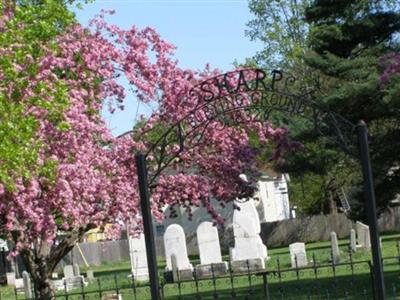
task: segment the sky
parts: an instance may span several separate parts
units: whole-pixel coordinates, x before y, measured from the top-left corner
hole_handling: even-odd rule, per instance
[[[148,26],[155,28],[162,38],[177,46],[176,55],[181,68],[202,69],[208,62],[212,68],[217,68],[224,72],[233,69],[233,61],[243,62],[245,58],[253,56],[262,47],[260,43],[254,42],[245,36],[246,23],[252,19],[247,0],[97,0],[93,3],[84,5],[82,10],[75,9],[76,14],[79,22],[86,26],[90,19],[102,9],[114,9],[117,14],[107,19],[112,23],[116,24],[123,28],[129,28],[133,25],[142,28]],[[131,129],[140,114],[150,115],[152,109],[144,104],[139,104],[133,95],[128,95],[124,110],[110,114],[106,111],[102,112],[108,124],[114,135],[118,135]]]

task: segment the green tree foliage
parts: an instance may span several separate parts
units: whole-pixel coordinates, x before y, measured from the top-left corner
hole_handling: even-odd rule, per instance
[[[349,0],[283,1],[251,0],[250,9],[256,17],[249,24],[249,36],[253,39],[259,39],[265,43],[264,50],[253,59],[262,67],[280,67],[291,73],[305,85],[315,90],[315,100],[355,123],[362,119],[368,123],[371,137],[371,147],[379,206],[381,210],[387,207],[398,191],[400,171],[398,167],[399,147],[398,142],[399,98],[398,77],[394,77],[385,86],[380,79],[386,62],[384,57],[393,51],[398,52],[399,15],[399,7],[396,1]],[[287,124],[291,131],[294,139],[304,142],[304,149],[286,157],[286,163],[277,167],[282,171],[291,173],[292,180],[290,188],[293,200],[302,213],[330,213],[332,201],[337,200],[337,192],[344,188],[352,202],[353,212],[360,212],[353,217],[361,217],[363,210],[362,188],[358,161],[345,155],[327,138],[314,133],[312,125],[300,119],[290,117],[290,122],[283,114],[272,114],[272,120],[280,125]],[[297,38],[289,33],[298,32]]]
[[[54,91],[48,91],[45,86],[36,86],[36,93],[27,99],[24,95],[25,87],[29,84],[29,80],[38,73],[38,62],[45,54],[46,47],[51,48],[57,47],[53,39],[59,33],[68,25],[75,21],[74,16],[66,7],[72,1],[54,0],[22,0],[16,1],[6,0],[0,2],[0,47],[1,51],[0,60],[0,135],[1,139],[0,148],[0,182],[5,183],[6,189],[13,189],[16,179],[27,178],[33,173],[47,174],[50,178],[54,166],[54,162],[38,162],[38,152],[41,148],[40,142],[34,139],[37,126],[37,122],[33,116],[29,116],[26,109],[27,105],[47,106],[52,112],[49,116],[59,127],[64,125],[60,118],[62,109],[67,105],[66,91],[62,82],[57,84],[58,88]],[[42,93],[51,93],[54,98],[53,104],[42,100]],[[21,72],[17,66],[23,64],[29,64],[28,71]]]
[[[308,25],[303,18],[305,9],[310,1],[306,0],[299,1],[295,0],[249,0],[249,7],[255,18],[248,23],[249,28],[245,33],[253,40],[258,40],[264,43],[264,48],[254,58],[257,64],[266,68],[287,67],[296,65],[302,58],[307,48]]]
[[[355,124],[361,119],[367,122],[370,131],[371,155],[376,183],[378,206],[381,210],[387,207],[389,203],[400,190],[400,172],[398,159],[400,154],[400,132],[399,128],[400,112],[389,100],[390,96],[382,85],[379,79],[382,72],[381,60],[384,55],[397,49],[399,45],[396,36],[400,29],[400,13],[399,8],[394,1],[342,0],[337,1],[323,0],[316,0],[306,10],[306,20],[311,25],[309,46],[313,50],[306,55],[305,60],[308,66],[321,72],[326,79],[326,85],[320,94],[321,100],[332,110],[342,115]],[[355,217],[362,217],[364,204],[360,180],[354,185],[352,194]]]

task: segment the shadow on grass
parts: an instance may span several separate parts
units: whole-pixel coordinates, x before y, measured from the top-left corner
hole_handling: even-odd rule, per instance
[[[268,281],[275,281],[267,284],[266,290],[262,277],[257,279],[255,283],[251,286],[240,287],[232,289],[230,285],[221,285],[227,282],[216,283],[216,292],[212,281],[204,283],[210,290],[197,293],[190,284],[181,286],[180,295],[178,287],[176,284],[166,289],[165,299],[308,299],[361,299],[359,300],[373,299],[373,285],[369,274],[357,275],[354,279],[350,276],[342,276],[334,278],[328,278],[286,281],[281,283],[268,277]],[[387,288],[388,299],[395,299],[400,294],[398,272],[390,272],[385,275],[386,284],[395,288]],[[190,292],[191,288],[194,291]]]

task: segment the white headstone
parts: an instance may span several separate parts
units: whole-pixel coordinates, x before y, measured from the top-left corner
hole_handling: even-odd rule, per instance
[[[258,191],[256,194],[257,198],[261,201],[258,207],[260,214],[260,222],[273,222],[291,218],[287,188],[287,180],[285,175],[279,175],[274,177],[268,176],[262,176],[258,184]]]
[[[15,272],[8,272],[6,273],[7,285],[11,286],[15,286],[16,275]]]
[[[2,239],[0,239],[0,251],[8,251],[9,249],[7,243],[7,241]]]
[[[15,279],[15,289],[19,290],[23,290],[24,286],[24,283],[23,278],[19,278]]]
[[[330,235],[331,245],[331,249],[333,264],[338,264],[340,261],[340,253],[337,236],[335,232],[331,232]]]
[[[261,258],[266,260],[267,256],[267,247],[263,244],[259,234],[260,232],[260,226],[259,217],[253,199],[247,199],[249,200],[235,201],[240,210],[234,210],[233,221],[234,240],[235,246],[230,250],[231,256],[231,261],[235,261]]]
[[[356,223],[357,237],[357,242],[359,247],[367,249],[370,249],[371,247],[370,237],[369,226],[364,224],[361,222],[357,221]]]
[[[357,246],[356,235],[356,231],[353,229],[351,229],[350,232],[350,248],[352,252],[356,252],[357,249],[356,244]]]
[[[31,299],[33,298],[32,287],[30,276],[28,272],[24,271],[22,273],[24,289],[26,299]]]
[[[141,281],[148,281],[149,277],[147,262],[146,248],[144,234],[140,234],[140,236],[136,238],[129,237],[130,261],[131,259],[131,271],[135,279]]]
[[[180,225],[176,224],[170,224],[167,228],[164,234],[164,242],[166,262],[166,268],[168,271],[172,271],[172,266],[171,259],[172,255],[176,255],[176,267],[180,270],[193,270],[193,267],[189,260],[187,253],[186,242],[185,234],[183,229]]]
[[[64,266],[63,270],[64,276],[64,278],[71,278],[75,277],[74,273],[74,269],[72,265],[67,265],[65,266]]]
[[[303,267],[308,265],[307,259],[305,245],[305,244],[300,242],[298,243],[293,243],[289,245],[290,254],[291,258],[291,265],[293,268],[298,267]]]
[[[272,181],[265,181],[263,180],[258,183],[259,188],[258,195],[259,193],[260,204],[262,208],[261,213],[261,222],[273,222],[278,220],[278,216],[277,199],[275,191],[274,182]]]
[[[197,234],[197,242],[199,250],[200,259],[200,263],[203,265],[207,264],[222,263],[221,251],[219,241],[218,231],[216,227],[212,222],[207,221],[201,223],[198,227],[196,232]]]

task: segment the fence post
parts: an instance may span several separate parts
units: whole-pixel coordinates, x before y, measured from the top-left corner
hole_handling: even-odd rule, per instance
[[[216,285],[216,281],[215,274],[214,265],[215,264],[211,263],[212,280],[214,290],[213,297],[214,295],[214,299],[218,299],[218,297]]]
[[[333,282],[335,298],[338,299],[337,283],[336,278],[336,268],[334,259],[333,254],[333,252],[332,249],[330,253],[331,257],[331,264],[333,277],[334,281]]]
[[[267,273],[263,273],[263,285],[264,295],[266,298],[266,300],[270,300],[270,296],[268,282],[268,277],[267,279],[268,274]]]
[[[397,250],[398,262],[400,266],[400,241],[398,240],[397,239],[396,246]]]
[[[372,265],[371,261],[368,261],[368,265],[370,270],[370,274],[372,286],[372,291],[373,299],[375,300],[377,299],[376,296],[375,284],[373,283],[375,282],[374,277],[373,265]]]
[[[85,297],[84,286],[84,281],[82,277],[80,277],[81,292],[82,298],[83,299],[87,298]]]
[[[231,287],[231,293],[232,299],[236,299],[236,295],[234,287],[234,283],[233,272],[231,262],[229,259],[228,264],[229,272]]]
[[[68,281],[64,280],[64,284],[65,298],[67,300],[69,299],[68,293],[68,289],[67,282]]]
[[[373,281],[377,300],[385,300],[385,288],[382,262],[380,245],[379,244],[379,236],[377,222],[376,204],[372,169],[369,152],[368,137],[368,132],[366,123],[364,121],[360,121],[357,126],[361,161],[364,185],[364,193],[366,200],[366,209],[370,231],[371,247],[373,261],[374,283]]]
[[[283,289],[282,284],[281,271],[280,262],[280,258],[278,255],[277,260],[278,275],[279,285],[279,290],[280,292],[282,298],[283,296]]]
[[[152,300],[159,300],[159,283],[156,252],[155,245],[153,228],[151,212],[150,205],[148,184],[147,171],[145,156],[140,153],[135,155],[138,176],[140,197],[141,210],[142,214],[144,231],[146,248],[146,252],[148,265],[150,284]]]
[[[355,282],[354,270],[353,259],[353,252],[350,245],[349,246],[349,258],[351,271],[352,281],[353,285]]]
[[[117,277],[117,273],[114,273],[115,288],[116,290],[117,295],[119,295],[119,290]]]
[[[249,295],[252,295],[253,294],[252,281],[250,271],[250,266],[248,258],[246,261],[247,271],[249,286]]]
[[[295,264],[296,276],[298,282],[299,280],[299,272],[298,265],[297,254],[295,254]]]
[[[137,299],[136,292],[136,288],[134,274],[132,271],[131,276],[131,280],[133,293],[134,299],[135,300]]]
[[[194,276],[195,283],[196,293],[196,297],[198,300],[201,299],[199,292],[198,278],[196,277],[198,277],[197,273],[197,269],[195,267],[194,269],[194,274],[193,272]]]

